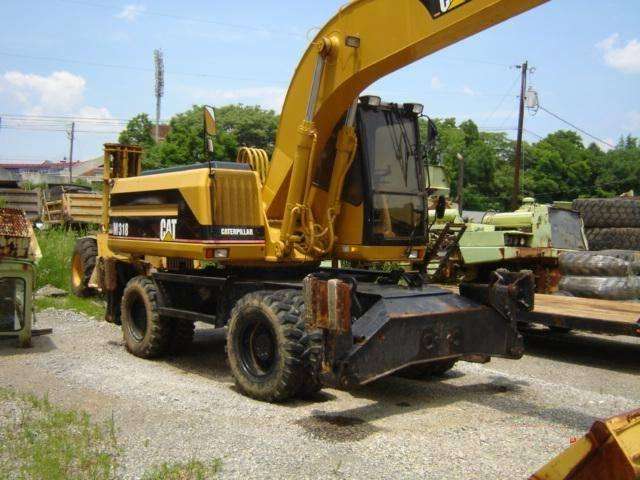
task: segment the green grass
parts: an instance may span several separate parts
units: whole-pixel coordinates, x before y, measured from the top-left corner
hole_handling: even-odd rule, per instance
[[[194,459],[187,462],[165,463],[148,471],[143,475],[142,480],[209,480],[216,479],[221,470],[222,463],[218,458],[206,463]]]
[[[37,232],[38,241],[42,252],[42,258],[38,264],[37,283],[37,288],[49,284],[70,292],[71,260],[76,240],[86,233],[63,229],[55,228]],[[105,302],[96,298],[80,298],[70,294],[66,297],[36,299],[36,310],[42,310],[49,308],[72,310],[103,320],[105,313]]]
[[[115,421],[93,422],[87,413],[63,409],[51,404],[46,396],[42,399],[35,396],[20,394],[0,386],[0,478],[10,480],[116,480],[122,478],[121,463],[124,451],[118,442]],[[193,459],[186,462],[163,463],[148,470],[142,475],[142,480],[212,480],[217,478],[223,464],[218,458],[206,463]]]
[[[81,234],[75,231],[58,228],[54,228],[46,230],[40,231],[36,234],[42,253],[42,258],[38,264],[37,286],[40,287],[49,284],[62,289],[69,290],[70,286],[70,282],[71,260],[76,240]]]
[[[29,480],[43,479],[52,480],[78,480],[83,479],[110,480],[118,478],[119,459],[122,453],[117,441],[114,421],[92,423],[89,414],[59,408],[51,404],[46,397],[41,399],[31,395],[20,395],[3,388],[0,391],[0,400],[4,407],[11,405],[13,411],[0,419],[0,478],[6,479]]]
[[[104,301],[97,298],[80,298],[70,294],[70,296],[54,298],[49,297],[38,299],[36,299],[35,303],[37,311],[44,310],[48,308],[52,308],[64,310],[72,310],[100,320],[104,319],[106,306]]]

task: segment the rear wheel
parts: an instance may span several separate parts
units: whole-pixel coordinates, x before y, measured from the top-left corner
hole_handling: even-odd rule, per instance
[[[442,376],[454,367],[458,360],[443,360],[421,365],[413,365],[405,368],[398,372],[397,375],[405,378],[414,379],[422,379],[435,376]]]
[[[71,274],[71,287],[74,294],[79,297],[88,297],[93,295],[97,292],[94,288],[89,287],[89,282],[95,268],[98,251],[96,238],[81,238],[76,243],[72,257]]]
[[[274,292],[262,291],[247,294],[238,301],[232,311],[228,327],[227,350],[230,367],[239,389],[247,395],[260,400],[277,402],[285,400],[301,393],[308,393],[312,382],[304,379],[309,373],[306,368],[304,359],[305,345],[304,317],[301,311],[303,303],[300,292],[288,290]]]
[[[160,302],[160,294],[156,285],[150,278],[143,276],[137,276],[130,280],[125,287],[121,303],[121,318],[124,341],[127,350],[136,356],[143,358],[155,358],[165,354],[168,348],[171,331],[171,324],[166,320],[159,316],[158,309]]]

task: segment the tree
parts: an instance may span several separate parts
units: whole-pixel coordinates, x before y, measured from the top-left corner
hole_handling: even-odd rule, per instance
[[[246,146],[264,148],[270,155],[274,148],[278,117],[272,110],[264,110],[260,108],[241,105],[232,105],[215,109],[218,132],[214,139],[214,150],[212,159],[222,161],[235,161],[239,147]],[[144,167],[148,169],[190,164],[203,162],[209,160],[209,156],[205,151],[203,106],[194,105],[190,110],[176,115],[170,120],[170,130],[165,140],[157,144],[139,142],[145,149]],[[149,118],[144,113],[135,118],[136,122],[121,134],[121,138],[137,138],[133,135],[143,131],[142,123]]]
[[[278,127],[279,117],[273,110],[264,110],[257,106],[245,106],[241,104],[226,106],[216,109],[216,119],[220,129],[229,134],[235,136],[238,145],[265,149],[270,156],[272,154],[275,143],[276,132]]]
[[[630,190],[640,191],[640,145],[637,138],[630,136],[622,137],[615,148],[605,152],[595,144],[586,145],[576,132],[559,130],[532,144],[525,142],[523,146],[524,194],[544,203],[590,196],[604,197],[617,195]],[[482,132],[472,120],[457,123],[455,118],[433,119],[439,133],[435,146],[428,151],[429,161],[443,164],[451,180],[451,197],[457,197],[458,153],[465,157],[465,177],[464,186],[465,208],[472,210],[508,210],[513,185],[514,142],[504,133]],[[141,114],[131,120],[120,136],[121,142],[141,145],[145,150],[144,168],[154,168],[190,164],[207,161],[210,157],[204,148],[203,106],[193,106],[190,110],[176,115],[170,121],[171,130],[165,141],[155,144],[152,137],[152,124],[146,114]],[[234,161],[241,146],[264,148],[269,154],[273,152],[279,118],[273,111],[239,104],[216,108],[218,132],[214,140],[213,160]],[[426,145],[429,124],[421,119],[419,124],[422,143]]]
[[[118,141],[119,143],[127,145],[138,145],[144,148],[145,150],[151,148],[155,143],[152,133],[154,126],[146,113],[142,113],[132,118],[127,124],[126,128],[120,133]]]

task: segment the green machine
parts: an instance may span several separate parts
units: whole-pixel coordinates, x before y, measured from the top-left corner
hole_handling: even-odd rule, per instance
[[[34,304],[33,300],[36,277],[36,263],[42,256],[31,225],[22,210],[8,209],[0,209],[0,337],[18,338],[21,347],[29,347],[31,343],[32,327],[34,320]]]
[[[501,268],[517,271],[523,269],[532,270],[536,277],[536,290],[540,293],[550,293],[556,290],[560,277],[558,262],[559,254],[564,251],[586,251],[588,247],[580,214],[563,203],[549,205],[536,203],[533,198],[525,198],[521,207],[517,211],[504,213],[486,212],[480,223],[466,222],[456,204],[447,200],[449,191],[446,176],[442,167],[428,166],[429,176],[437,180],[432,188],[430,204],[430,235],[428,272],[433,282],[455,283],[462,278],[466,281],[485,281],[493,270]]]

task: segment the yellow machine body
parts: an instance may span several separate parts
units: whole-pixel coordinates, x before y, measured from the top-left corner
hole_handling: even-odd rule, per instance
[[[408,367],[448,369],[458,360],[486,362],[491,356],[518,359],[523,355],[523,340],[516,327],[516,313],[533,307],[533,274],[501,271],[489,284],[476,286],[460,296],[424,283],[422,272],[389,271],[334,265],[341,259],[370,266],[371,262],[421,262],[427,246],[428,194],[419,122],[424,106],[413,103],[388,103],[375,96],[359,96],[365,88],[383,76],[444,47],[527,10],[546,0],[353,0],[318,32],[296,69],[284,104],[272,159],[262,149],[242,148],[236,161],[217,161],[142,172],[140,147],[105,145],[102,232],[95,238],[80,239],[74,254],[82,264],[81,291],[99,290],[107,294],[107,321],[121,324],[127,349],[141,358],[155,358],[192,340],[195,321],[228,328],[227,353],[239,390],[260,400],[279,401],[326,386],[345,388],[362,385]],[[215,110],[204,106],[204,145],[211,154],[216,131]],[[332,268],[321,267],[322,260],[332,260]]]
[[[367,242],[365,232],[371,222],[365,203],[351,204],[342,200],[343,189],[362,140],[356,133],[355,122],[358,95],[374,81],[412,62],[540,4],[546,0],[491,0],[453,1],[448,6],[428,0],[356,0],[343,7],[318,33],[304,55],[293,77],[282,112],[274,154],[269,163],[263,150],[241,149],[237,164],[247,169],[230,168],[229,164],[140,176],[139,156],[122,157],[128,165],[115,176],[105,161],[105,213],[103,235],[108,235],[108,249],[119,255],[215,260],[223,264],[316,263],[326,258],[369,261],[399,261],[424,257],[424,248],[413,237],[386,242]],[[383,195],[376,201],[383,204],[380,236],[393,240],[389,225],[397,211],[413,207],[397,198]],[[329,168],[331,175],[325,186],[319,186],[318,173]],[[189,225],[175,228],[186,221]]]
[[[541,4],[547,0],[455,0],[447,4],[430,0],[355,0],[348,4],[318,32],[295,71],[283,108],[274,153],[269,163],[265,151],[243,147],[236,162],[223,162],[141,175],[140,156],[131,149],[114,154],[119,147],[110,145],[105,154],[105,197],[102,235],[108,236],[106,244],[112,254],[133,257],[183,258],[197,261],[214,260],[222,264],[314,264],[326,259],[369,261],[398,261],[423,258],[425,248],[417,228],[402,237],[393,232],[391,225],[401,210],[421,214],[410,201],[376,192],[377,198],[365,198],[360,204],[343,201],[345,184],[359,151],[364,149],[356,123],[359,94],[368,86],[380,78],[436,51]],[[370,201],[378,204],[378,230],[367,236],[371,222]],[[327,170],[331,173],[324,185],[319,179]],[[424,181],[422,191],[413,192],[415,197],[425,196]],[[379,242],[370,241],[371,236],[382,238]],[[113,171],[113,161],[122,163]],[[394,111],[402,112],[403,106],[396,106]]]

